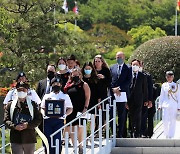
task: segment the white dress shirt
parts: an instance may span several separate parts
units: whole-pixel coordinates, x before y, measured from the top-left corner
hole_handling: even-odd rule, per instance
[[[45,100],[49,99],[54,100],[58,100],[62,99],[65,100],[65,105],[64,103],[65,107],[64,105],[64,110],[66,113],[67,108],[73,108],[73,106],[70,98],[68,94],[64,94],[64,93],[60,91],[60,92],[56,94],[54,92],[48,93],[50,94],[45,94],[42,101],[41,106],[41,108],[45,109]],[[49,117],[45,116],[44,119],[46,119]],[[62,116],[60,119],[64,119]]]

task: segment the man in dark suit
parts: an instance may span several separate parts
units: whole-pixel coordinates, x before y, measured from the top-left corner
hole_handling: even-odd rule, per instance
[[[146,76],[143,73],[139,72],[140,61],[135,59],[136,60],[133,60],[131,64],[132,66],[132,75],[133,73],[132,81],[130,87],[130,97],[128,103],[129,112],[131,124],[131,137],[136,137],[134,138],[140,137],[141,121],[142,110],[142,106],[147,103],[148,99],[147,82]],[[144,102],[146,103],[143,103]]]
[[[39,81],[39,83],[38,83],[36,91],[41,100],[43,99],[44,95],[50,93],[51,89],[51,80],[54,78],[56,71],[55,65],[51,65],[53,64],[47,66],[47,78],[44,79]],[[39,128],[43,133],[43,122],[44,124],[43,119],[40,125],[39,124]]]
[[[143,70],[144,63],[141,60],[141,64],[140,67],[139,72],[141,72],[146,76],[147,80],[148,96],[148,102],[143,105],[142,110],[142,114],[141,129],[141,137],[147,137],[147,124],[148,112],[148,108],[149,110],[152,106],[153,98],[153,86],[152,79],[151,75]]]
[[[112,75],[111,90],[111,95],[113,99],[115,99],[114,94],[115,94],[118,96],[122,95],[121,94],[121,92],[126,92],[127,97],[129,97],[130,91],[130,89],[129,89],[131,81],[132,75],[131,71],[128,66],[124,63],[125,57],[124,53],[122,52],[117,52],[116,57],[117,63],[110,67],[111,77]],[[124,125],[126,112],[126,108],[125,106],[126,102],[117,102],[117,106],[118,122],[118,130],[117,137],[122,137]],[[112,122],[111,124],[111,129],[112,127]],[[111,111],[111,115],[112,117],[112,113]]]
[[[161,87],[160,84],[155,84],[155,83],[154,81],[153,88],[153,96],[152,107],[148,109],[148,126],[147,133],[147,137],[150,138],[153,136],[154,122],[154,117],[156,110],[155,104],[155,100],[156,100],[158,96],[160,96]]]
[[[44,79],[39,81],[38,85],[37,86],[37,90],[36,88],[37,93],[41,100],[42,100],[43,96],[48,93],[50,93],[51,89],[51,88],[50,84],[52,79],[54,78],[56,71],[55,65],[48,65],[47,70],[47,78]]]

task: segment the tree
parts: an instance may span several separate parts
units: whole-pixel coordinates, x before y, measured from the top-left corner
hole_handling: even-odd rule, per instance
[[[165,72],[169,70],[170,70],[174,71],[175,75],[175,80],[179,79],[180,69],[180,60],[179,62],[180,56],[180,37],[170,36],[166,36],[168,37],[164,37],[156,39],[151,40],[146,42],[140,46],[135,50],[133,54],[129,60],[129,62],[133,59],[138,59],[144,61],[145,66],[145,70],[147,70],[156,80],[160,82],[164,82],[165,78]]]
[[[88,31],[87,32],[87,33],[90,37],[90,39],[92,42],[96,47],[98,49],[102,52],[107,52],[113,50],[115,46],[122,47],[120,48],[127,46],[125,45],[129,44],[130,38],[126,33],[125,31],[121,30],[117,27],[109,24],[105,24],[101,23],[103,24],[97,24],[93,25],[93,28]]]
[[[152,39],[161,37],[166,36],[166,32],[163,30],[161,30],[158,26],[155,30],[153,29],[149,26],[141,26],[137,28],[133,28],[129,31],[128,32],[127,34],[131,36],[134,44],[135,44],[135,47],[137,47],[147,41]]]
[[[53,58],[55,57],[59,58],[60,55],[64,55],[71,52],[84,51],[77,54],[83,54],[82,59],[87,59],[83,57],[85,56],[89,59],[91,51],[93,52],[97,51],[91,45],[90,48],[84,33],[77,31],[72,32],[72,30],[67,32],[65,29],[60,27],[59,24],[67,18],[60,12],[60,10],[63,1],[59,0],[53,1],[55,0],[21,0],[23,1],[15,0],[1,0],[0,2],[1,6],[0,10],[2,14],[0,14],[1,17],[0,22],[0,45],[2,49],[3,55],[1,58],[1,68],[8,68],[15,69],[14,73],[7,71],[0,76],[0,80],[3,85],[8,85],[16,75],[20,71],[25,71],[30,81],[33,83],[45,77],[46,69],[46,65],[50,63],[56,63]],[[54,14],[54,10],[56,10],[56,14]],[[73,15],[71,13],[68,17]],[[84,52],[90,50],[90,52]],[[58,50],[60,51],[58,55]]]

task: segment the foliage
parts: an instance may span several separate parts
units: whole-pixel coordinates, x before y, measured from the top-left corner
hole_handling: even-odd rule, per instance
[[[147,41],[152,39],[161,37],[166,36],[166,32],[163,30],[161,30],[158,26],[155,30],[153,29],[149,26],[140,26],[137,28],[133,28],[129,31],[128,32],[127,34],[131,36],[133,41],[135,45],[135,47],[137,47]]]
[[[120,48],[116,46],[112,51],[108,52],[103,54],[104,58],[105,58],[109,65],[116,63],[115,56],[116,58],[116,53],[119,51],[123,51],[125,55],[125,61],[127,62],[131,55],[132,55],[134,48],[134,46],[127,46],[124,48]]]
[[[66,31],[63,26],[57,21],[64,21],[64,14],[57,11],[56,16],[54,16],[53,12],[57,5],[62,4],[62,1],[58,1],[40,0],[38,1],[32,0],[27,1],[9,0],[6,1],[1,1],[2,8],[0,9],[2,18],[0,20],[0,35],[1,33],[0,41],[0,45],[2,48],[3,55],[1,58],[1,64],[0,69],[8,68],[7,69],[16,71],[8,71],[1,73],[0,79],[2,86],[9,85],[16,76],[17,72],[24,71],[27,75],[29,80],[34,83],[40,79],[45,78],[46,68],[47,64],[51,63],[55,63],[59,56],[63,55],[67,55],[73,53],[77,54],[82,61],[87,59],[96,53],[96,49],[88,42],[88,36],[77,26],[74,31],[72,24],[67,23],[68,28]]]
[[[93,28],[91,30],[87,31],[87,33],[90,37],[90,41],[92,41],[92,42],[96,47],[98,49],[102,52],[106,52],[111,50],[115,47],[113,46],[125,47],[129,42],[130,38],[125,32],[125,31],[119,29],[118,27],[110,25],[111,24],[102,24],[104,23],[100,24],[93,25]]]
[[[131,57],[129,61],[130,61],[135,58],[144,61],[145,66],[145,70],[146,70],[151,74],[152,74],[154,78],[158,80],[159,82],[163,82],[165,79],[164,80],[165,72],[169,70],[170,70],[174,71],[176,80],[179,79],[180,69],[180,60],[179,62],[180,56],[180,37],[170,36],[166,37],[164,37],[156,39],[151,40],[143,44],[136,49]]]
[[[91,0],[79,5],[80,15],[78,22],[79,26],[83,29],[86,30],[91,28],[93,24],[104,23],[109,23],[118,27],[123,30],[129,31],[132,28],[136,28],[141,25],[146,26],[150,26],[154,29],[157,27],[162,28],[160,29],[165,30],[168,35],[172,35],[174,34],[175,12],[176,4],[176,0],[141,0]],[[178,21],[180,21],[180,16],[178,16]],[[83,0],[79,1],[81,3],[82,1]],[[180,30],[177,32],[180,33]]]

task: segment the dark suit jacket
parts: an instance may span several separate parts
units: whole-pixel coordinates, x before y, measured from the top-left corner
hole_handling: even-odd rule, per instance
[[[42,99],[46,92],[47,82],[47,78],[44,79],[39,81],[39,83],[38,83],[36,91],[41,100],[42,100]]]
[[[152,78],[150,74],[146,72],[142,72],[144,73],[145,76],[146,74],[147,79],[148,93],[148,101],[153,101],[153,85]]]
[[[140,72],[139,71],[136,79],[136,82],[134,88],[130,88],[130,98],[128,103],[129,107],[139,107],[141,108],[143,104],[143,102],[149,101],[148,100],[148,94],[147,83],[147,79],[145,75],[142,73]]]
[[[118,75],[117,73],[118,65],[119,64],[114,64],[114,65],[110,67],[111,77],[112,75],[111,90],[111,95],[114,97],[112,90],[112,88],[116,87],[120,87],[120,88],[122,92],[126,92],[127,94],[128,97],[130,93],[129,88],[131,83],[132,75],[131,69],[125,64],[122,66],[121,73],[118,79]]]

